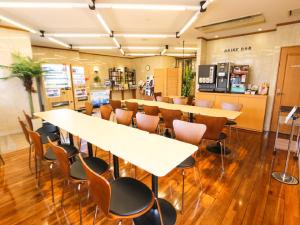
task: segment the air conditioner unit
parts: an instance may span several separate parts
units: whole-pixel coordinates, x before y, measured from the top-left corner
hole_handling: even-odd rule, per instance
[[[242,17],[229,20],[215,23],[202,26],[194,28],[202,32],[206,33],[210,33],[220,31],[228,30],[233,29],[260,24],[265,22],[265,18],[262,13],[258,14]]]

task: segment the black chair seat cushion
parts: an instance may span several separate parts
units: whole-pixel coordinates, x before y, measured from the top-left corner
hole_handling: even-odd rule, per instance
[[[189,157],[177,166],[177,168],[189,168],[194,166],[196,162],[194,158],[194,157],[191,156]]]
[[[224,125],[229,126],[233,126],[238,124],[234,121],[232,120],[231,120],[227,120],[226,124]]]
[[[219,138],[220,141],[226,139],[227,137],[227,135],[225,133],[221,132]]]
[[[153,197],[152,192],[145,184],[135,179],[128,177],[122,177],[112,181],[111,186],[111,192],[112,190],[110,205],[110,211],[114,214],[121,216],[129,216],[140,212],[144,210],[149,206],[151,202]]]
[[[103,160],[99,158],[95,157],[87,157],[82,159],[85,161],[89,168],[90,168],[95,172],[98,174],[101,174],[105,172],[108,168],[108,164]],[[76,160],[75,162],[71,164],[70,170],[70,174],[72,178],[80,180],[85,180],[87,179],[86,174],[83,167],[82,163],[80,160]]]
[[[58,130],[56,126],[49,124],[45,125],[44,125],[40,128],[35,131],[37,132],[41,135],[50,133],[54,133],[58,132]]]
[[[42,144],[47,144],[48,142],[48,136],[49,138],[52,142],[55,141],[59,140],[60,137],[58,137],[60,136],[54,133],[44,133],[39,135],[41,135],[41,138]]]
[[[68,153],[69,157],[71,157],[78,153],[79,152],[77,148],[73,146],[66,144],[63,144],[59,145],[59,146],[65,149]],[[45,159],[48,160],[52,161],[56,160],[56,157],[54,151],[53,152],[52,148],[48,148],[48,149],[44,155]]]

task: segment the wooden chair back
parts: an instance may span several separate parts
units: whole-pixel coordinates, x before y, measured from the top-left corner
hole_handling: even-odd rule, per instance
[[[112,114],[113,108],[109,105],[102,105],[101,104],[100,109],[101,118],[105,120],[110,120],[111,112]]]
[[[85,104],[85,114],[88,115],[92,115],[93,111],[93,104],[90,102],[86,101]]]
[[[18,117],[18,120],[24,134],[26,140],[30,145],[30,139],[28,131],[26,128],[26,126],[25,122],[20,119],[20,117]]]
[[[132,121],[133,113],[132,111],[128,111],[121,109],[116,109],[116,119],[118,124],[122,124],[128,126],[130,125]]]
[[[136,115],[137,128],[141,130],[148,131],[146,132],[152,133],[156,133],[156,132],[158,125],[160,119],[159,116],[156,116],[148,115],[138,112]]]
[[[154,96],[143,95],[143,100],[154,101]]]
[[[168,128],[173,129],[173,121],[177,119],[177,120],[181,120],[182,116],[182,112],[179,110],[163,109],[161,107],[160,111],[162,114],[163,119],[165,124],[165,127]]]
[[[37,157],[41,160],[45,159],[44,158],[43,145],[41,140],[41,136],[36,132],[31,130],[29,130],[26,128],[24,128],[28,130],[27,131],[28,131],[30,139],[31,139],[34,149],[35,153],[35,157]]]
[[[173,98],[173,102],[174,104],[187,105],[187,98]]]
[[[184,142],[189,143],[194,145],[199,146],[202,138],[206,130],[206,125],[202,124],[198,124],[184,121],[180,120],[174,120],[173,123],[174,131],[176,139]]]
[[[158,116],[158,115],[160,111],[158,106],[149,106],[145,105],[144,104],[143,109],[146,115]]]
[[[24,114],[26,120],[30,130],[34,130],[33,129],[32,117],[28,114],[24,111],[26,110],[23,110],[23,114]]]
[[[169,103],[170,102],[170,98],[169,97],[157,96],[156,99],[158,102],[162,102]]]
[[[125,103],[127,110],[132,111],[133,113],[133,117],[135,117],[137,112],[138,112],[138,103],[134,102],[129,102],[125,101]]]
[[[201,99],[196,99],[195,102],[195,106],[207,108],[212,108],[214,103],[215,102],[211,100]]]
[[[222,102],[221,103],[220,108],[226,110],[236,111],[240,111],[242,110],[243,104],[236,103]]]
[[[110,204],[111,196],[111,187],[108,181],[102,176],[98,174],[91,170],[87,164],[86,164],[81,155],[79,155],[79,157],[82,163],[87,176],[87,180],[89,181],[89,189],[92,197],[98,206],[106,216],[109,215]]]
[[[112,106],[114,113],[117,108],[121,109],[122,108],[122,104],[120,100],[115,100],[111,99],[109,101],[111,106],[111,108]]]
[[[205,139],[211,140],[215,140],[215,141],[219,140],[220,135],[224,127],[226,122],[227,122],[227,118],[223,117],[215,117],[200,115],[196,115],[195,118],[195,123],[203,124],[206,125],[206,131],[203,137]]]
[[[154,92],[154,97],[157,102],[157,97],[160,96],[162,96],[162,92]]]
[[[70,163],[67,151],[61,147],[55,144],[48,139],[50,147],[51,147],[56,157],[57,163],[61,173],[63,177],[67,180],[71,179],[70,178]]]

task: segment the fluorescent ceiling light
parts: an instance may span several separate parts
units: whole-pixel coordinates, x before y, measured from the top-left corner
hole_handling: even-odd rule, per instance
[[[128,53],[125,55],[132,56],[155,56],[158,54],[152,53]]]
[[[46,34],[45,35],[45,36],[60,37],[92,37],[90,38],[95,37],[109,37],[109,34],[104,34],[88,33],[48,33]]]
[[[171,11],[179,11],[192,10],[192,11],[196,10],[200,10],[200,7],[198,6],[186,5],[169,5],[149,4],[128,4],[110,3],[96,3],[96,8],[105,8],[118,9],[137,10],[152,10]]]
[[[0,15],[0,20],[2,20],[17,27],[30,32],[33,33],[37,33],[39,32],[25,25],[19,23],[4,16]]]
[[[57,3],[49,2],[0,2],[0,8],[56,8],[54,9],[63,8],[87,8],[87,4],[82,3],[62,2],[64,3],[56,2]]]
[[[161,48],[162,47],[156,46],[123,46],[123,48],[131,50],[157,50]]]
[[[125,53],[123,49],[121,48],[120,47],[120,51],[122,55],[125,55]]]
[[[200,13],[200,11],[197,11],[188,21],[180,31],[178,32],[178,36],[180,36],[193,24],[198,17],[198,16]]]
[[[64,47],[69,48],[70,48],[70,45],[67,44],[54,38],[50,37],[45,37],[52,42],[53,42]]]
[[[166,48],[162,50],[164,51],[161,52],[161,55],[164,55],[166,53],[167,49]]]
[[[114,34],[115,37],[119,37],[136,38],[176,38],[176,35],[174,34],[132,34],[120,33],[118,34]]]
[[[101,24],[104,28],[106,32],[110,35],[112,34],[111,30],[110,29],[105,21],[102,16],[98,13],[96,14],[97,18]]]
[[[73,48],[84,49],[101,49],[106,50],[104,49],[108,50],[112,49],[116,49],[116,47],[112,46],[73,46]]]
[[[171,56],[183,57],[190,56],[195,56],[195,54],[189,54],[175,53],[168,53],[164,55]]]
[[[175,50],[197,50],[197,48],[195,47],[183,47],[185,48],[181,47],[174,47]]]
[[[118,42],[114,36],[112,39],[115,44],[117,47],[118,48],[120,48],[121,47],[119,43]]]

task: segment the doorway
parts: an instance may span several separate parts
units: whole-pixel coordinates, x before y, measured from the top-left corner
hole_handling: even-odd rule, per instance
[[[278,72],[276,88],[275,95],[273,110],[272,115],[271,127],[271,131],[276,131],[278,118],[279,106],[300,106],[300,46],[295,46],[293,47],[285,47],[281,49],[281,52]],[[285,133],[289,132],[288,127],[281,127],[284,129],[280,130]]]

